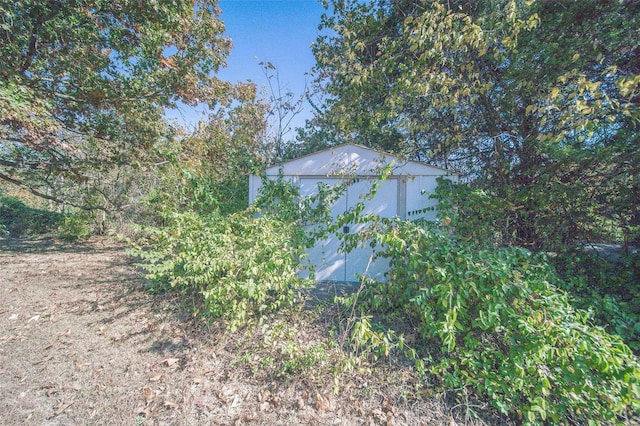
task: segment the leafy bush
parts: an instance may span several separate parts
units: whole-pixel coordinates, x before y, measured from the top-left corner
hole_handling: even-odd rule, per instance
[[[630,350],[620,339],[589,323],[587,313],[573,308],[564,294],[556,289],[559,279],[553,268],[528,251],[520,248],[479,248],[475,245],[453,241],[447,234],[429,224],[418,224],[406,221],[381,219],[381,226],[376,234],[377,242],[386,247],[383,256],[390,258],[391,269],[388,282],[376,285],[365,292],[367,303],[360,307],[361,312],[375,313],[405,324],[415,324],[418,333],[425,343],[423,350],[413,351],[418,366],[439,376],[448,390],[473,388],[478,396],[488,398],[497,409],[530,424],[549,422],[556,423],[614,422],[640,408],[640,367]]]
[[[12,237],[17,237],[33,235],[40,235],[54,232],[57,228],[64,220],[64,215],[60,213],[37,209],[28,206],[18,198],[10,196],[0,196],[0,227],[4,232]]]
[[[203,216],[192,213],[175,214],[166,228],[146,229],[147,237],[139,242],[139,249],[133,251],[147,262],[142,265],[149,273],[149,277],[161,288],[174,287],[186,294],[197,295],[203,304],[195,308],[196,312],[212,317],[225,319],[232,329],[266,313],[288,306],[293,302],[296,289],[307,283],[297,277],[298,262],[303,250],[296,239],[295,227],[277,219],[267,217],[253,218],[245,212],[227,216],[215,215]]]
[[[570,300],[575,307],[592,311],[595,322],[623,338],[626,344],[636,351],[640,350],[640,255],[630,250],[622,250],[620,255],[614,259],[600,256],[593,250],[585,249],[584,245],[573,243],[568,246],[564,236],[569,231],[557,229],[549,224],[545,236],[545,242],[538,248],[540,252],[552,251],[554,256],[547,258],[562,278],[557,284],[560,288],[569,292]],[[465,185],[458,185],[446,180],[441,179],[434,197],[439,201],[439,216],[450,221],[456,240],[470,243],[485,247],[504,246],[517,243],[516,233],[517,223],[514,214],[520,210],[503,199]]]
[[[290,181],[280,178],[275,180],[265,179],[253,206],[247,210],[225,215],[216,210],[206,215],[199,207],[183,213],[170,213],[165,216],[165,226],[161,228],[142,228],[142,233],[133,252],[145,261],[143,265],[157,290],[176,288],[191,296],[197,296],[201,305],[194,307],[196,312],[214,318],[223,318],[232,329],[245,323],[292,304],[297,289],[312,283],[313,273],[309,279],[298,279],[298,271],[305,255],[303,249],[314,241],[302,227],[309,222],[316,223],[327,215],[326,197],[337,196],[330,190],[320,191],[320,195],[302,199],[297,188]]]
[[[592,311],[594,321],[603,326],[610,332],[619,335],[637,354],[640,350],[640,281],[640,253],[626,248],[620,248],[608,254],[599,254],[594,250],[586,248],[569,250],[549,258],[563,279],[558,286],[567,291],[573,304],[579,308]]]
[[[58,227],[57,232],[60,237],[67,240],[75,240],[87,238],[91,236],[93,232],[92,226],[90,224],[91,219],[88,215],[80,213],[76,213],[74,214],[66,214]]]
[[[481,189],[461,184],[457,184],[446,179],[439,178],[435,193],[429,196],[438,200],[438,215],[442,218],[454,229],[458,240],[485,246],[503,246],[510,245],[516,241],[513,226],[513,213],[515,209],[508,200],[493,195]]]
[[[184,166],[167,167],[161,177],[161,181],[156,188],[152,188],[143,203],[150,211],[145,214],[151,218],[156,215],[161,215],[171,212],[192,212],[205,215],[215,212],[226,214],[238,212],[247,208],[247,201],[246,194],[248,190],[248,183],[244,177],[233,177],[224,179],[219,176],[204,175],[190,171]]]

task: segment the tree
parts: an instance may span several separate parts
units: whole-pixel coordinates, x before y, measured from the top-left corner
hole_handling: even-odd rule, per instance
[[[505,208],[510,205],[506,220],[514,232],[498,243],[551,248],[578,240],[604,239],[612,222],[619,238],[624,233],[638,239],[640,152],[637,130],[640,119],[640,51],[636,41],[640,35],[640,6],[635,2],[603,1],[538,1],[490,0],[482,1],[388,0],[365,3],[353,0],[332,0],[333,13],[323,18],[323,26],[332,32],[319,38],[315,46],[317,83],[324,94],[324,106],[307,132],[310,139],[329,136],[341,140],[347,139],[457,169],[476,185],[503,200]]]
[[[30,0],[16,1],[0,0],[0,111],[0,179],[24,187],[41,196],[59,200],[51,191],[60,181],[85,183],[90,172],[103,172],[118,164],[131,164],[153,143],[169,131],[163,119],[164,108],[176,107],[180,102],[193,105],[204,102],[211,106],[231,102],[234,95],[231,85],[212,76],[223,64],[231,46],[230,41],[221,35],[224,30],[216,0],[178,0],[170,2],[143,2],[131,0]]]
[[[267,81],[265,92],[270,107],[266,115],[266,131],[263,136],[262,151],[269,165],[297,155],[297,147],[291,137],[293,120],[302,112],[304,100],[307,93],[306,86],[301,94],[296,94],[284,87],[281,81],[279,71],[271,62],[261,62],[259,64]]]
[[[236,101],[232,105],[217,108],[207,119],[199,122],[196,130],[191,134],[166,140],[156,145],[155,153],[157,166],[150,174],[153,178],[149,179],[152,183],[146,192],[150,199],[155,214],[162,212],[194,212],[205,216],[213,212],[230,213],[246,209],[248,202],[248,176],[262,169],[266,163],[264,144],[267,125],[266,117],[270,106],[257,97],[255,84],[237,84],[235,92]]]

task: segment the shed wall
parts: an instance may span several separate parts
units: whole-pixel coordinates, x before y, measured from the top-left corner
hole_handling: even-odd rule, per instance
[[[434,220],[437,212],[425,209],[437,206],[435,200],[429,199],[429,194],[435,190],[437,177],[450,175],[447,171],[416,162],[401,162],[393,156],[354,145],[345,145],[303,157],[264,170],[267,178],[277,178],[279,175],[299,186],[302,197],[317,193],[317,185],[321,182],[331,186],[339,184],[347,178],[358,177],[358,181],[350,186],[344,194],[332,205],[332,214],[334,218],[361,201],[365,204],[365,213],[373,213],[385,217],[397,216],[401,218],[414,219],[421,217]],[[321,281],[355,281],[355,274],[367,272],[367,276],[384,281],[384,274],[388,269],[388,263],[379,260],[370,264],[372,249],[368,246],[355,249],[348,254],[339,253],[340,240],[337,235],[332,235],[307,251],[308,260],[315,268],[316,280]],[[380,182],[380,188],[373,199],[367,200],[362,197],[369,192],[371,183],[380,173],[381,168],[391,165],[391,173],[385,181]],[[258,195],[261,184],[261,177],[251,175],[249,183],[249,202],[253,203]],[[345,227],[345,232],[362,232],[367,225],[359,224]],[[308,271],[301,271],[301,275],[308,274]]]

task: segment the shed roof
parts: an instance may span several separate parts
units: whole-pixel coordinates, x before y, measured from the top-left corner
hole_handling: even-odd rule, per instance
[[[381,170],[391,164],[392,175],[405,176],[441,176],[454,174],[448,170],[415,161],[403,160],[396,156],[355,144],[342,144],[277,165],[270,167],[264,171],[269,176],[277,175],[281,169],[284,176],[348,176],[379,175]]]

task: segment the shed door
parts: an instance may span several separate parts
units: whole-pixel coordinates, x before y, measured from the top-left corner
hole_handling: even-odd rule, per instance
[[[399,180],[395,179],[390,179],[379,183],[381,184],[372,200],[364,199],[371,190],[372,180],[362,180],[350,186],[348,190],[348,208],[354,207],[359,202],[364,202],[365,206],[363,214],[374,214],[378,216],[388,218],[399,215],[398,206],[398,190]],[[384,279],[384,274],[388,269],[388,261],[385,259],[379,259],[369,262],[374,250],[367,244],[363,247],[358,247],[352,250],[346,257],[345,270],[345,281],[352,281],[356,280],[356,273],[363,274],[366,272],[367,276],[379,280]],[[360,233],[366,230],[368,224],[355,224],[349,228],[350,232]]]
[[[388,267],[388,263],[380,260],[370,263],[372,249],[368,245],[356,248],[347,254],[339,253],[340,241],[337,235],[331,235],[324,240],[317,242],[315,247],[307,250],[308,260],[316,269],[316,281],[356,281],[356,273],[362,274],[366,272],[368,276],[381,280]],[[380,187],[372,200],[365,199],[366,195],[370,192],[373,181],[369,179],[363,179],[347,187],[347,191],[332,205],[332,217],[336,218],[340,214],[353,207],[359,202],[363,202],[365,206],[363,214],[373,213],[383,217],[392,217],[398,214],[398,180],[392,179],[380,183]],[[340,184],[343,180],[337,179],[330,179],[300,178],[300,195],[310,195],[317,192],[317,185],[321,182],[331,186]],[[348,224],[341,232],[356,233],[362,232],[367,228],[367,224]]]
[[[315,246],[307,250],[307,259],[302,263],[309,263],[315,266],[315,279],[319,281],[344,281],[345,273],[345,266],[346,258],[344,254],[338,253],[340,242],[336,236],[332,235],[325,239],[317,242]],[[299,181],[300,192],[301,196],[308,196],[317,193],[319,183],[323,183],[330,186],[338,185],[342,182],[338,179],[331,179],[301,178]],[[347,198],[344,194],[332,205],[331,212],[333,218],[347,210]],[[304,271],[300,276],[307,276],[308,272]],[[308,231],[312,231],[311,227],[309,227]]]

